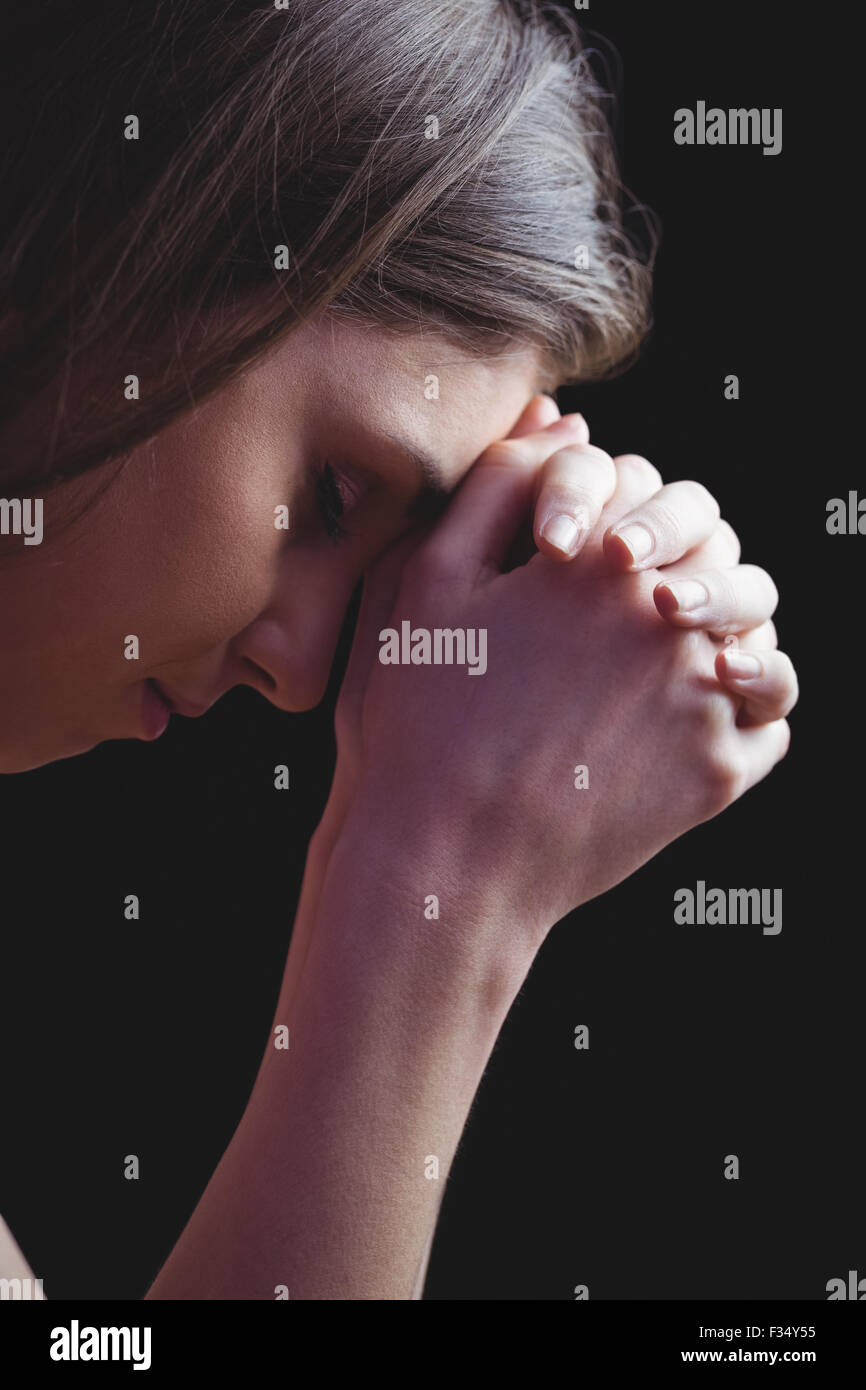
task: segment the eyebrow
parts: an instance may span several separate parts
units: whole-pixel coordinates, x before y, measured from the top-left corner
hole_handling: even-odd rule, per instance
[[[423,518],[435,518],[453,491],[446,483],[443,465],[428,452],[394,434],[384,430],[385,437],[395,444],[418,474],[421,485],[410,507],[411,515]]]

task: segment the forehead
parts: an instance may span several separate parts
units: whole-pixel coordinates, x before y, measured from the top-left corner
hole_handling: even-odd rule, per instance
[[[491,441],[506,436],[529,400],[540,388],[541,374],[538,352],[530,347],[514,348],[485,357],[475,356],[442,335],[428,331],[399,335],[330,319],[304,326],[286,340],[281,350],[287,374],[303,381],[307,411],[320,413],[322,419],[380,437],[398,435],[421,450],[447,461],[457,479]]]

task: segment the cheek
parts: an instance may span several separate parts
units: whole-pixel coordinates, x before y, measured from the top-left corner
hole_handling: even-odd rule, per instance
[[[78,683],[114,687],[135,682],[157,665],[201,656],[237,634],[267,604],[278,575],[286,532],[275,529],[273,510],[220,491],[195,506],[149,505],[116,505],[88,517],[84,532],[41,568],[37,583],[30,591],[28,631],[20,635],[31,649],[37,644],[50,665],[60,660],[83,678]],[[130,634],[138,637],[140,657],[136,663],[123,659],[124,641]],[[35,589],[44,593],[45,602],[34,604]],[[44,621],[35,622],[37,607]]]
[[[198,518],[192,526],[169,527],[143,561],[147,580],[128,596],[162,660],[175,660],[199,655],[232,638],[256,617],[269,602],[279,576],[286,533],[275,530],[272,518],[257,511],[247,515],[233,507],[231,518],[216,517]]]
[[[240,449],[232,455],[222,434],[217,441],[195,441],[197,447],[171,449],[159,460],[157,487],[140,497],[141,525],[128,533],[113,553],[122,608],[135,616],[156,662],[188,659],[204,653],[235,636],[267,605],[278,578],[288,534],[283,523],[293,518],[284,467]],[[138,481],[139,489],[146,475],[142,469]]]
[[[299,463],[259,425],[257,416],[242,408],[244,395],[240,386],[172,426],[133,459],[120,486],[110,495],[98,529],[107,547],[106,568],[114,575],[113,620],[146,638],[152,662],[184,660],[204,653],[241,631],[269,601],[289,532],[275,524],[284,519],[277,509],[288,507],[290,521],[294,519],[292,490]]]

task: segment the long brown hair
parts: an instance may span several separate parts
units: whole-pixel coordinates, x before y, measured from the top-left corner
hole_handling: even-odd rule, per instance
[[[87,0],[73,8],[49,0],[7,23],[5,88],[23,133],[7,152],[0,185],[0,348],[5,366],[0,396],[0,486],[26,479],[31,490],[121,456],[221,385],[300,322],[324,310],[402,332],[435,323],[472,350],[489,351],[494,341],[538,344],[554,381],[589,380],[608,374],[633,355],[647,329],[653,236],[641,251],[625,233],[606,95],[595,79],[575,21],[565,9],[542,0],[252,0]],[[139,379],[138,398],[123,387],[132,374]]]

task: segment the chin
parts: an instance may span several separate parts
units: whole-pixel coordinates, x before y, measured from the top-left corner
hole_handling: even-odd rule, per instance
[[[61,749],[27,750],[13,746],[0,748],[0,775],[19,773],[37,769],[65,759],[72,758],[88,752],[96,745],[89,743],[78,747],[66,747]]]

